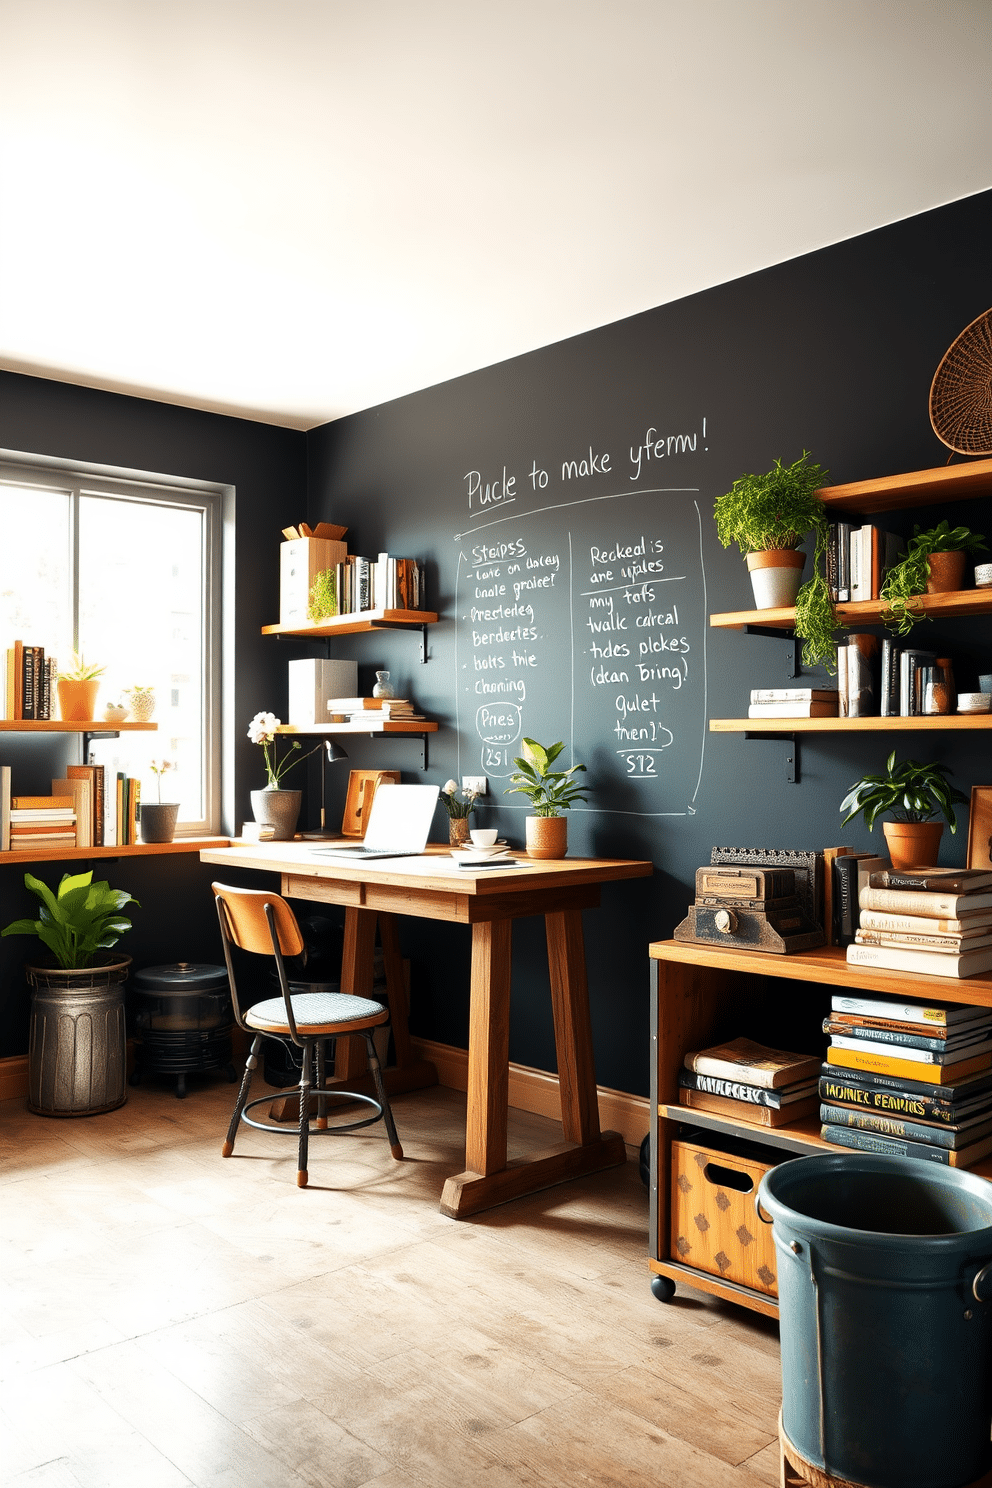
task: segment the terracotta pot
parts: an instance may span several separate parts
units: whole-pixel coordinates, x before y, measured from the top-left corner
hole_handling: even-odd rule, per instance
[[[467,845],[470,839],[470,819],[466,817],[449,817],[449,845],[453,847],[461,847]]]
[[[805,562],[805,554],[797,550],[781,549],[746,554],[746,563],[750,573],[756,608],[774,608],[794,605],[802,579],[802,572]]]
[[[929,555],[929,576],[927,580],[925,592],[929,594],[955,592],[962,588],[967,555],[963,550],[959,552],[936,552]]]
[[[891,821],[886,821],[881,823],[893,869],[900,870],[936,866],[943,822],[931,821],[919,823]]]
[[[567,848],[567,818],[563,816],[554,817],[526,816],[526,849],[529,856],[538,859],[559,859],[566,856]]]
[[[98,679],[82,681],[60,678],[57,683],[60,716],[63,721],[92,721],[95,716],[95,706],[100,684]]]
[[[142,843],[171,843],[174,837],[179,808],[179,803],[163,803],[141,802],[140,807],[140,832]]]
[[[251,791],[251,801],[255,822],[272,825],[274,829],[273,840],[284,841],[293,839],[302,801],[302,791],[267,788]]]

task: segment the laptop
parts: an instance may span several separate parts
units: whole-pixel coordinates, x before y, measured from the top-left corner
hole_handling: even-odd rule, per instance
[[[439,794],[439,787],[435,785],[405,785],[392,782],[381,782],[375,792],[364,839],[361,843],[311,850],[322,856],[352,861],[421,855],[425,850]]]

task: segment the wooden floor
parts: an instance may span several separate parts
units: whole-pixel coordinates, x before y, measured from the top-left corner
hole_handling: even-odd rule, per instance
[[[671,1305],[653,1299],[647,1274],[647,1200],[635,1162],[456,1223],[437,1209],[443,1178],[463,1166],[464,1096],[442,1088],[396,1098],[395,1111],[407,1161],[393,1163],[380,1129],[312,1143],[308,1190],[295,1187],[295,1139],[242,1129],[234,1159],[219,1156],[234,1091],[222,1082],[202,1085],[180,1103],[165,1086],[132,1090],[124,1108],[102,1116],[59,1121],[30,1115],[19,1100],[0,1104],[3,1169],[3,1421],[7,1440],[0,1475],[7,1488],[361,1488],[559,1488],[563,1485],[646,1488],[740,1488],[779,1484],[776,1420],[780,1399],[777,1329],[765,1319],[682,1288]],[[550,1146],[561,1129],[543,1118],[512,1112],[511,1142]]]

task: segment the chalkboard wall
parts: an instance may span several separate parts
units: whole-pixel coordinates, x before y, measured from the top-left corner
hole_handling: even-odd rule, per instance
[[[738,552],[720,548],[712,518],[713,500],[740,474],[810,450],[837,482],[943,464],[948,454],[929,426],[926,395],[940,356],[961,329],[991,302],[992,193],[987,193],[315,430],[309,435],[310,518],[348,523],[352,551],[418,556],[427,566],[430,603],[442,619],[430,632],[427,666],[409,636],[361,642],[362,675],[388,664],[398,688],[444,725],[430,745],[429,780],[484,773],[491,791],[479,820],[521,843],[526,801],[503,794],[522,735],[567,745],[563,760],[586,764],[590,800],[569,813],[569,846],[576,852],[652,858],[654,880],[606,890],[602,909],[586,916],[599,1078],[607,1087],[647,1091],[647,944],[670,934],[689,902],[693,874],[716,844],[800,848],[874,844],[858,823],[841,832],[837,807],[849,783],[896,745],[904,753],[951,760],[960,785],[992,777],[987,747],[949,735],[804,740],[801,783],[787,786],[781,744],[708,734],[707,718],[744,715],[750,688],[786,682],[786,644],[708,628],[708,613],[751,606],[749,581]],[[409,924],[404,933],[417,970],[413,1026],[427,1037],[464,1044],[467,938],[454,929]],[[540,930],[529,921],[516,932],[511,1057],[530,1066],[555,1067]],[[968,621],[927,631],[956,658],[960,685],[969,685],[992,649],[988,623]],[[416,746],[392,741],[369,752],[413,772]],[[992,530],[990,501],[940,511]],[[945,837],[942,861],[962,862],[964,833]],[[896,514],[888,525],[905,534],[929,512]]]

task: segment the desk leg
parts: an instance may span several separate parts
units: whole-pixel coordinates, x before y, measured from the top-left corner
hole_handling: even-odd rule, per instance
[[[469,1051],[466,1171],[445,1181],[440,1212],[459,1219],[584,1174],[626,1162],[626,1149],[622,1137],[613,1131],[600,1135],[580,910],[546,915],[546,920],[565,1142],[545,1152],[506,1163],[506,1125],[508,1101],[508,1069],[510,921],[474,926]]]

